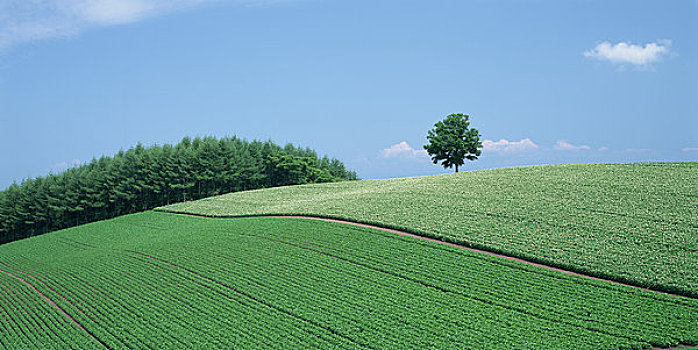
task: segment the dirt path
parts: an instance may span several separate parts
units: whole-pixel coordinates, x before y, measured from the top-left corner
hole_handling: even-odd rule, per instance
[[[609,282],[659,293],[680,297],[686,297],[679,295],[641,287],[612,280],[597,277],[568,270],[562,269],[552,266],[533,262],[519,258],[496,253],[453,243],[447,242],[432,238],[418,235],[398,230],[367,224],[343,220],[318,217],[301,215],[291,215],[287,216],[281,215],[266,216],[268,217],[289,218],[294,218],[314,220],[338,223],[380,230],[397,234],[438,243],[492,256],[514,261],[547,269],[561,272],[590,279]]]
[[[306,215],[273,215],[213,216],[176,211],[172,211],[161,209],[157,209],[153,211],[213,219],[220,218],[230,219],[234,218],[253,217],[293,218],[324,221],[338,223],[384,231],[447,245],[471,251],[501,258],[560,272],[585,278],[613,283],[672,296],[686,298],[691,298],[686,296],[638,286],[609,279],[601,278],[594,276],[539,263],[515,257],[453,243],[447,242],[432,238],[394,229],[368,224],[344,220],[322,217]]]
[[[160,212],[183,215],[213,219],[222,218],[260,217],[291,218],[314,220],[338,223],[367,228],[379,230],[447,245],[475,252],[519,262],[522,263],[581,277],[623,285],[631,287],[673,296],[686,298],[686,296],[642,287],[613,280],[601,278],[569,270],[559,268],[549,265],[541,264],[523,259],[501,254],[457,244],[443,241],[428,237],[418,235],[407,232],[383,227],[374,225],[344,220],[304,215],[266,215],[244,216],[224,216],[218,217],[199,214],[161,210],[155,210]]]
[[[429,241],[443,244],[471,251],[485,254],[519,262],[548,269],[597,280],[606,281],[623,284],[615,281],[602,279],[600,278],[550,266],[529,261],[518,258],[469,247],[453,243],[443,241],[433,238],[418,235],[402,231],[366,224],[342,220],[308,216],[272,216],[270,217],[289,218],[296,218],[332,222],[380,230],[397,234]]]
[[[59,306],[50,298],[38,290],[34,285],[22,278],[10,272],[0,269],[0,272],[4,273],[9,276],[14,278],[28,287],[43,298],[46,302],[56,309],[60,313],[74,324],[81,330],[87,334],[97,342],[103,346],[108,349],[108,346],[101,341],[76,320],[71,316],[63,309]]]

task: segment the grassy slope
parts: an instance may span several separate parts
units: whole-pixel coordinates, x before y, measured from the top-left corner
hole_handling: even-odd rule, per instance
[[[647,287],[698,297],[698,163],[565,165],[510,168],[426,177],[366,181],[276,188],[237,193],[168,206],[168,210],[216,216],[236,216],[274,214],[304,214],[340,218],[397,228],[583,272]]]
[[[448,348],[456,344],[494,348],[633,348],[698,343],[698,300],[660,294],[556,272],[435,243],[374,230],[331,223],[282,218],[209,219],[161,213],[148,212],[90,224],[0,246],[0,268],[25,278],[56,302],[98,338],[112,348],[179,347],[252,348],[256,347],[425,348]],[[0,347],[49,346],[85,348],[90,340],[73,327],[42,337],[33,337],[34,333],[51,333],[54,327],[29,327],[33,323],[62,319],[25,287],[1,275],[0,282],[11,294],[26,295],[12,300],[0,298],[0,314],[11,321],[0,322]],[[22,329],[28,336],[18,336]]]

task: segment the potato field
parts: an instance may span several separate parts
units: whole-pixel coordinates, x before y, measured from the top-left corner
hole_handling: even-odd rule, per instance
[[[585,278],[389,232],[340,224],[293,218],[260,218],[212,219],[157,212],[146,212],[76,227],[0,246],[0,348],[222,348],[372,348],[518,348],[633,349],[698,343],[698,300]]]

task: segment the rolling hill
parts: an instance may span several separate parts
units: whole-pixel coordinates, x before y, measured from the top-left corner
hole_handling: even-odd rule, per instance
[[[168,206],[160,210],[218,217],[282,214],[297,214],[336,218],[400,229],[426,236],[501,253],[596,276],[659,290],[698,297],[698,163],[634,163],[628,164],[561,165],[509,168],[424,177],[284,187],[236,193]]]
[[[513,348],[635,349],[698,344],[698,300],[696,295],[698,259],[696,163],[545,166],[502,169],[428,177],[289,186],[229,194],[87,224],[0,245],[0,348],[279,348]],[[341,218],[356,222],[374,223],[469,246],[684,295],[673,295],[567,273],[432,241],[366,227],[289,217],[270,217],[278,214]]]

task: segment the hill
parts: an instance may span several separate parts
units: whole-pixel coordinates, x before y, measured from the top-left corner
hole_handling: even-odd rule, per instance
[[[559,165],[497,169],[436,176],[284,187],[236,193],[168,206],[161,210],[212,216],[240,216],[282,214],[301,214],[344,219],[406,230],[422,235],[480,248],[597,276],[660,290],[698,297],[698,163],[637,163],[631,164]]]
[[[632,349],[698,343],[698,301],[566,274],[437,243],[366,228],[291,218],[255,218],[213,219],[147,211],[63,230],[0,246],[0,348],[242,348],[445,348],[449,347],[514,348]]]

